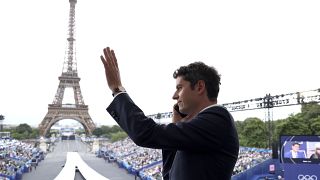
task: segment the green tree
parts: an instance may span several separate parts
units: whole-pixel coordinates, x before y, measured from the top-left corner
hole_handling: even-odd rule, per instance
[[[293,115],[287,118],[285,122],[279,127],[278,126],[279,134],[282,135],[307,135],[311,134],[311,130],[309,127],[309,123],[306,122],[308,121],[305,121],[301,114],[296,114],[298,115]]]
[[[113,125],[110,130],[110,133],[114,133],[123,131],[120,126],[117,125]]]
[[[243,129],[240,135],[240,145],[242,146],[255,147],[260,148],[264,148],[268,147],[268,139],[267,137],[265,125],[263,121],[258,118],[247,118],[243,123]]]
[[[287,118],[276,123],[276,134],[278,139],[280,135],[312,135],[319,134],[320,130],[320,105],[317,103],[313,102],[313,103],[306,104],[302,104],[301,109],[301,113],[299,113],[295,115],[291,115]]]
[[[245,125],[244,121],[235,121],[235,125],[237,130],[239,140],[239,144],[242,146],[244,146],[244,143],[245,145],[247,141],[245,136],[243,136],[244,123]]]
[[[18,140],[24,139],[23,134],[22,134],[15,132],[11,134],[11,137]]]
[[[103,137],[111,138],[111,134],[119,132],[123,132],[123,130],[117,125],[110,126],[102,125],[101,127],[97,127],[93,132],[93,135],[96,135],[98,137],[105,136]]]
[[[123,131],[118,131],[120,132],[112,133],[111,136],[111,142],[113,142],[125,139],[128,135]]]
[[[274,127],[273,142],[278,142],[280,137],[281,132],[282,130],[286,124],[287,120],[285,119],[281,119],[279,120],[273,121],[274,123],[273,127]]]
[[[314,102],[307,104],[302,104],[301,109],[301,113],[303,117],[303,118],[307,119],[311,119],[316,118],[320,116],[320,105],[318,103]]]
[[[28,134],[32,133],[32,129],[31,126],[27,125],[29,124],[24,123],[19,125],[15,128],[15,129],[17,133],[23,134],[23,133],[27,132]]]
[[[103,134],[110,134],[111,132],[112,131],[110,126],[102,125],[101,128],[103,132]]]
[[[302,104],[301,111],[300,115],[301,115],[302,118],[304,123],[306,123],[311,132],[307,132],[310,133],[312,135],[314,135],[319,134],[319,130],[320,106],[318,103],[312,102],[314,103],[306,104]]]
[[[97,128],[96,127],[92,133],[94,135],[98,137],[100,137],[103,133],[103,132],[102,128],[98,127]]]
[[[238,134],[241,134],[243,130],[244,124],[244,122],[242,121],[235,121],[235,124]]]
[[[39,129],[37,128],[33,128],[31,134],[30,133],[29,138],[35,139],[39,137]]]
[[[318,117],[310,119],[309,122],[310,120],[310,125],[311,135],[319,135],[320,131],[320,116],[318,116]]]

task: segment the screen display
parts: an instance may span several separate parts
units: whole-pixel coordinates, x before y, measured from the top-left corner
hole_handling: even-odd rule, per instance
[[[320,164],[320,135],[295,135],[297,136],[288,135],[282,136],[284,135],[280,136],[280,161],[283,163],[304,164]]]

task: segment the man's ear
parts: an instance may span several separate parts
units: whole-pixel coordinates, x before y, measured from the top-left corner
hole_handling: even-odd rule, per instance
[[[196,85],[196,89],[198,92],[198,93],[202,94],[206,92],[206,88],[204,80],[199,80]]]

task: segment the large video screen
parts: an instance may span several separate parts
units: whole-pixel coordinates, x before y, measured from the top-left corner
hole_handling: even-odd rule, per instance
[[[283,163],[304,164],[320,164],[320,135],[298,135],[294,136],[290,135],[284,135],[280,136],[280,161]]]

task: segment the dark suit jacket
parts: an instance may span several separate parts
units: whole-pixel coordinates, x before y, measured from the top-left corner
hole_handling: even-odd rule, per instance
[[[168,174],[170,180],[229,180],[232,174],[234,166],[237,160],[239,148],[238,136],[233,119],[229,112],[224,108],[219,106],[215,106],[207,109],[201,112],[189,122],[173,123],[166,125],[156,123],[150,118],[146,117],[140,108],[134,104],[128,94],[125,93],[117,95],[107,109],[110,114],[120,126],[138,146],[161,149],[170,152],[169,158],[165,156],[163,158],[164,170],[163,174],[165,179],[168,179]]]
[[[298,151],[297,153],[297,157],[294,158],[306,158],[304,152]],[[285,153],[285,158],[293,158],[292,150],[289,151]]]

